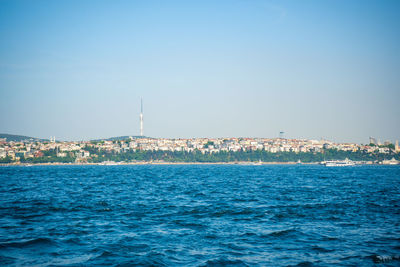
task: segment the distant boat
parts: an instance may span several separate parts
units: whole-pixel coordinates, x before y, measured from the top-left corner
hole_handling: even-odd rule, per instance
[[[396,165],[400,164],[400,161],[399,161],[394,158],[390,159],[392,160],[383,160],[381,164],[388,165]]]
[[[301,161],[300,158],[297,162],[298,165],[299,163],[299,165],[303,163]]]
[[[239,162],[234,164],[245,165],[251,165],[249,166],[254,165],[262,165],[262,162],[260,161],[258,162]]]
[[[105,161],[98,164],[101,165],[118,165],[121,164],[113,161]]]
[[[350,166],[354,166],[355,164],[354,162],[346,158],[346,159],[341,161],[339,160],[328,161],[324,162],[324,165],[330,167],[339,167]]]

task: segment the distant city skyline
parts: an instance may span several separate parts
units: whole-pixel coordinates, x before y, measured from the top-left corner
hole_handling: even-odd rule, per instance
[[[18,134],[41,138],[55,137],[59,140],[86,140],[128,135],[142,135],[159,138],[236,137],[278,137],[282,130],[286,138],[309,139],[323,138],[336,142],[368,143],[369,137],[394,142],[400,139],[400,126],[398,117],[400,113],[400,50],[400,2],[396,1],[210,1],[192,2],[170,1],[131,1],[0,1],[0,133]],[[141,128],[141,97],[146,105],[145,120]]]

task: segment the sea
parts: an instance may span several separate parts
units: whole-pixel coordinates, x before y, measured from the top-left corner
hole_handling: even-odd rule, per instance
[[[0,265],[5,266],[400,266],[400,166],[376,166],[328,167],[316,165],[129,165],[107,166],[0,166]]]

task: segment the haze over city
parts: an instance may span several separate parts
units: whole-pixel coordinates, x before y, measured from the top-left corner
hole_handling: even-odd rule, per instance
[[[400,59],[400,2],[392,1],[135,1],[0,1],[0,132],[46,138],[53,136],[61,140],[75,140],[103,138],[124,135],[139,135],[140,98],[144,104],[144,136],[177,138],[206,137],[277,137],[281,130],[290,138],[328,139],[333,141],[367,143],[369,136],[392,141],[399,139]]]

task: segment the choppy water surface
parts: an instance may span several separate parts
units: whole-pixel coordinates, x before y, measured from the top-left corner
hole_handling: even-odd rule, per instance
[[[311,266],[344,265],[367,266],[399,266],[400,238],[400,166],[378,166],[330,168],[321,166],[242,166],[206,165],[148,166],[58,166],[0,167],[0,265],[122,265],[211,266],[215,265],[282,266],[292,265]]]

